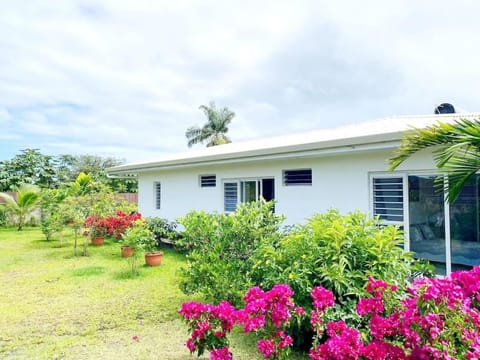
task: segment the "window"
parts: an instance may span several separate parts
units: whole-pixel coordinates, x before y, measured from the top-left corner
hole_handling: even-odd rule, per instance
[[[382,219],[394,223],[402,223],[404,220],[404,204],[403,181],[403,177],[373,177],[373,215],[378,216]]]
[[[154,182],[154,201],[155,209],[160,209],[161,207],[161,183],[159,182]]]
[[[268,201],[274,200],[274,178],[265,178],[259,179],[231,180],[224,182],[224,212],[234,212],[238,203],[257,201],[262,198]]]
[[[231,212],[235,211],[238,201],[238,183],[236,182],[227,182],[225,183],[224,184],[224,208],[225,212]]]
[[[201,175],[200,178],[200,186],[203,187],[216,187],[216,175]]]
[[[312,169],[299,169],[295,170],[283,170],[283,183],[285,186],[308,185],[312,185]]]

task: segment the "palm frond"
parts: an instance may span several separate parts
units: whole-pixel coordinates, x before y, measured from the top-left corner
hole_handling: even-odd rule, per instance
[[[444,181],[440,177],[436,183],[437,187],[443,188],[447,199],[451,204],[457,199],[463,187],[480,169],[480,119],[471,120],[467,119],[460,119],[450,124],[439,122],[424,129],[415,129],[407,134],[403,140],[401,145],[389,160],[391,172],[407,159],[415,153],[426,148],[435,147],[433,151],[436,167],[441,170],[446,174],[448,181]]]
[[[7,207],[13,208],[17,207],[17,204],[14,198],[10,195],[6,193],[0,193],[0,199],[2,199],[5,203]]]

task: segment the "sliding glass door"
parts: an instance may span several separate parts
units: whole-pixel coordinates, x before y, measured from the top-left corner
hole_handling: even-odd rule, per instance
[[[372,176],[372,213],[387,223],[399,226],[408,229],[408,242],[405,248],[413,252],[415,257],[429,260],[435,267],[438,274],[447,275],[452,271],[468,269],[475,265],[480,265],[480,175],[475,175],[464,187],[456,202],[449,205],[444,201],[445,197],[440,181],[444,181],[442,176],[429,174],[423,175],[401,175],[397,174],[381,174]]]
[[[479,211],[480,201],[479,197],[480,175],[477,175],[466,184],[457,200],[450,207],[450,227],[451,261],[452,271],[467,269],[474,265],[480,264],[480,246]]]

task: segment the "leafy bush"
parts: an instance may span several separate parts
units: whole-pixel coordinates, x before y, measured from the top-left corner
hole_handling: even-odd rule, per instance
[[[293,228],[290,234],[277,243],[264,243],[256,250],[252,260],[253,264],[250,276],[251,282],[265,288],[270,288],[278,283],[288,283],[295,292],[295,300],[297,304],[308,309],[310,305],[310,293],[315,286],[322,286],[332,291],[341,306],[329,313],[332,319],[342,318],[350,324],[360,325],[362,321],[355,312],[355,303],[362,296],[366,294],[365,287],[368,277],[381,278],[404,289],[415,262],[410,253],[406,253],[400,246],[403,242],[403,234],[398,228],[391,226],[379,226],[379,222],[360,212],[354,212],[343,216],[336,210],[330,210],[323,214],[318,214],[309,219],[306,225]],[[300,332],[310,332],[310,326],[306,320]]]
[[[220,214],[208,214],[204,212],[195,211],[178,220],[184,227],[183,237],[178,244],[191,252],[187,257],[187,267],[181,270],[182,278],[181,289],[186,293],[202,292],[208,301],[218,303],[222,298],[236,305],[242,304],[242,295],[250,286],[248,274],[252,267],[252,256],[254,251],[262,243],[278,242],[280,225],[283,220],[282,216],[275,215],[272,211],[273,202],[258,201],[239,205],[236,211],[230,215]]]
[[[167,239],[171,241],[176,244],[181,235],[176,230],[178,225],[175,221],[170,221],[166,219],[158,217],[150,217],[146,219],[147,223],[150,230],[154,235],[157,241],[157,245],[161,245],[162,239]]]

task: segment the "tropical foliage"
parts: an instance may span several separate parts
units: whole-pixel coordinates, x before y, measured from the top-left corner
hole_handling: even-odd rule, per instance
[[[14,214],[17,220],[17,224],[18,232],[22,230],[26,219],[28,215],[32,213],[32,211],[36,209],[38,204],[40,200],[40,188],[34,185],[26,184],[21,184],[17,191],[16,200],[12,195],[5,193],[0,193],[0,197],[6,204],[7,209]]]
[[[218,302],[223,299],[237,305],[242,304],[242,296],[251,285],[248,275],[254,265],[252,256],[255,250],[263,243],[278,242],[279,228],[284,218],[272,212],[273,203],[261,201],[241,204],[234,213],[227,215],[218,213],[210,214],[198,211],[191,212],[178,220],[184,227],[183,238],[176,243],[189,251],[187,266],[181,271],[182,279],[180,286],[185,293],[189,294],[197,292],[203,293],[207,301]]]
[[[0,191],[12,191],[20,185],[24,183],[37,185],[42,188],[60,188],[63,184],[75,181],[80,173],[88,174],[98,183],[104,184],[115,191],[122,192],[137,192],[137,180],[133,178],[123,179],[115,179],[107,177],[106,170],[107,168],[122,164],[123,160],[110,157],[102,157],[95,155],[70,155],[66,154],[55,156],[42,154],[39,149],[25,149],[9,160],[0,161]]]
[[[433,148],[434,158],[437,167],[448,176],[448,181],[444,182],[439,178],[450,203],[453,203],[457,198],[466,182],[477,172],[480,170],[480,119],[473,120],[465,119],[460,119],[452,123],[439,122],[435,124],[422,129],[415,129],[409,132],[403,140],[401,145],[390,159],[390,170],[394,170],[407,159],[417,152],[427,148]]]
[[[193,145],[207,141],[207,147],[229,143],[232,141],[227,136],[228,126],[236,114],[226,107],[218,109],[213,101],[209,106],[202,105],[198,108],[202,110],[207,118],[207,123],[202,127],[195,126],[188,128],[185,134],[187,138],[189,147],[193,146]]]

